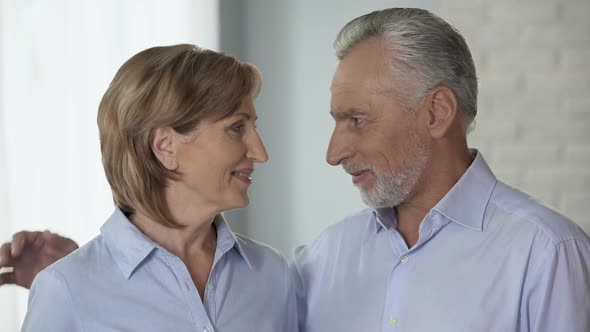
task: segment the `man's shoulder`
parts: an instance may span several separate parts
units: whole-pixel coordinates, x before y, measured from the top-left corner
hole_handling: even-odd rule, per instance
[[[555,245],[565,241],[576,239],[588,241],[588,237],[575,222],[554,209],[546,205],[527,194],[506,184],[499,182],[490,202],[492,204],[488,208],[487,218],[502,217],[496,219],[509,220],[511,226],[520,226],[528,228],[532,231],[536,231],[544,236]]]
[[[351,235],[358,235],[357,231],[363,230],[367,228],[369,222],[374,219],[374,209],[370,208],[365,208],[349,215],[330,225],[320,232],[315,241],[320,240],[324,238],[329,240],[331,237],[338,236],[336,237]]]
[[[345,239],[352,240],[357,238],[370,227],[370,222],[374,219],[373,212],[374,210],[370,208],[365,208],[338,221],[322,230],[316,238],[310,243],[310,247],[324,244],[337,243]]]
[[[294,258],[297,264],[313,257],[318,258],[323,254],[334,253],[334,247],[341,247],[344,243],[347,249],[351,249],[360,244],[363,238],[371,228],[371,221],[374,220],[373,209],[369,208],[365,208],[355,213],[350,215],[327,227],[318,234],[309,244],[298,247],[294,251]]]
[[[247,256],[248,260],[254,269],[258,271],[284,271],[288,269],[288,265],[287,261],[281,253],[274,248],[266,244],[237,233],[234,233],[237,244],[242,253]]]

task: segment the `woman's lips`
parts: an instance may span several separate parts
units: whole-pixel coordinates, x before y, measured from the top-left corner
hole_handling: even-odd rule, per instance
[[[252,180],[251,175],[253,173],[253,169],[240,169],[232,172],[232,174],[236,179],[241,181],[247,184],[251,184]]]

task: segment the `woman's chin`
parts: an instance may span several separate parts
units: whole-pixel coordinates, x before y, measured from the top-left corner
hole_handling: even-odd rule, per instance
[[[228,206],[227,210],[231,210],[235,209],[244,208],[248,206],[250,202],[249,198],[247,193],[246,193],[232,199],[231,203],[228,204]]]

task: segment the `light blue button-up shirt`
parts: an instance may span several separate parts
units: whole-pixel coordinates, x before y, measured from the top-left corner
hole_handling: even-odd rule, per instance
[[[216,217],[217,243],[213,264],[202,301],[186,267],[180,259],[145,236],[117,209],[101,229],[101,234],[78,250],[42,271],[34,280],[29,297],[29,306],[22,331],[64,332],[79,331],[230,331],[234,332],[251,331],[296,331],[297,327],[295,296],[292,276],[285,261],[280,254],[268,247],[231,232],[222,216]]]
[[[590,332],[590,239],[575,224],[557,213],[541,205],[526,195],[498,181],[479,152],[473,163],[454,187],[425,217],[419,228],[419,241],[410,249],[396,229],[395,209],[367,209],[347,218],[324,231],[308,246],[296,249],[293,270],[297,280],[297,292],[301,332],[389,331],[444,332],[515,331]]]

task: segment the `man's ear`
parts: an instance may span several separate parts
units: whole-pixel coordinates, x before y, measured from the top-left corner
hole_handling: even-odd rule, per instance
[[[449,88],[443,85],[435,88],[430,92],[426,99],[426,106],[428,114],[427,121],[427,127],[432,138],[437,139],[445,136],[456,119],[458,115],[458,103],[454,92]]]
[[[178,162],[176,152],[176,142],[178,134],[170,127],[159,127],[154,130],[150,143],[150,147],[155,155],[163,166],[167,169],[172,171],[178,169]]]

